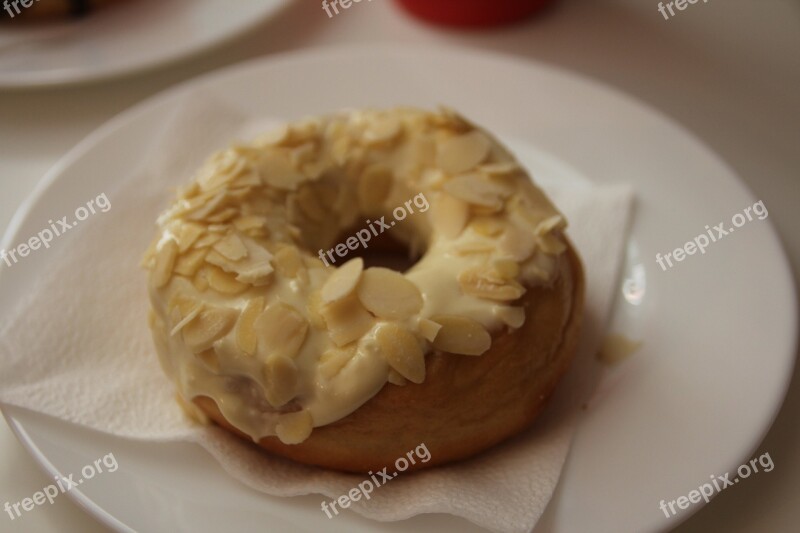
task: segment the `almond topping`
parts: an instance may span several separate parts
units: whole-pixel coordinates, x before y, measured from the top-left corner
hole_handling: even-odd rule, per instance
[[[373,327],[374,319],[354,294],[349,297],[321,306],[320,312],[324,319],[333,342],[338,346],[343,346],[361,337]]]
[[[313,429],[313,419],[311,414],[307,409],[295,412],[281,415],[278,423],[276,427],[276,433],[281,442],[288,445],[299,444],[306,440],[310,435]]]
[[[198,249],[205,248],[211,246],[220,240],[222,237],[221,235],[214,233],[207,233],[198,239],[194,244],[194,248]]]
[[[298,273],[304,269],[303,260],[297,248],[293,246],[285,246],[275,253],[273,260],[274,267],[281,276],[288,278],[294,278],[298,276]]]
[[[185,223],[180,228],[177,235],[177,241],[180,253],[185,253],[205,232],[205,228],[199,224],[191,223]]]
[[[349,348],[331,348],[324,352],[320,358],[319,371],[324,378],[329,380],[335,377],[350,361],[356,352],[354,343]]]
[[[408,380],[418,384],[423,382],[425,377],[425,360],[424,353],[420,347],[416,337],[406,329],[394,323],[389,323],[381,326],[376,333],[376,340],[381,354],[391,367]]]
[[[178,254],[178,245],[174,240],[169,239],[159,248],[156,254],[155,264],[152,273],[152,279],[153,285],[157,288],[163,287],[170,281]]]
[[[449,138],[439,145],[436,164],[446,172],[453,174],[469,171],[486,160],[490,152],[491,144],[490,140],[480,131],[475,130],[467,133]]]
[[[300,184],[307,180],[306,176],[299,170],[295,169],[287,155],[278,151],[274,150],[267,152],[260,163],[259,169],[261,177],[266,184],[281,190],[296,190]]]
[[[264,365],[263,374],[265,383],[266,395],[267,401],[274,407],[281,407],[293,399],[297,395],[298,373],[297,368],[294,362],[291,358],[281,355],[271,355],[267,359]]]
[[[233,223],[236,229],[242,232],[246,232],[255,229],[265,229],[266,225],[266,220],[264,217],[255,215],[249,215],[236,219]]]
[[[290,137],[290,128],[288,124],[282,124],[265,134],[260,136],[256,139],[256,143],[271,146],[276,145],[280,145],[288,141]]]
[[[510,256],[517,261],[522,262],[529,258],[533,253],[536,247],[537,242],[535,237],[531,232],[523,230],[513,224],[507,227],[505,232],[499,240],[499,247],[500,251]]]
[[[263,311],[265,304],[263,296],[249,300],[237,323],[235,334],[237,347],[244,353],[251,356],[255,355],[257,348],[257,343],[258,337],[255,328],[255,324],[257,319]]]
[[[357,290],[359,298],[365,307],[371,312],[380,318],[393,319],[402,319],[407,318],[419,312],[423,305],[423,298],[417,286],[399,273],[385,268],[375,267],[364,271]]]
[[[503,199],[510,195],[508,189],[502,185],[495,182],[478,174],[461,174],[451,179],[444,184],[444,190],[457,198],[474,205],[485,207],[493,211],[501,210],[503,206]]]
[[[203,308],[203,303],[197,303],[196,307],[182,318],[175,324],[173,328],[170,332],[170,336],[174,336],[178,333],[189,323],[197,317]],[[176,308],[172,311],[178,311],[178,316],[182,315],[181,314],[180,309]]]
[[[454,239],[460,235],[464,228],[469,218],[469,205],[465,202],[448,194],[440,194],[436,202],[433,207],[432,215],[433,219],[433,225],[447,238]]]
[[[220,370],[220,364],[218,356],[216,352],[213,348],[208,349],[195,355],[201,362],[206,367],[213,372],[218,373]]]
[[[247,237],[242,237],[241,241],[246,248],[247,254],[245,258],[238,261],[231,261],[220,253],[215,250],[208,254],[205,261],[220,267],[227,272],[232,272],[237,274],[236,279],[241,282],[248,283],[258,286],[262,286],[269,283],[274,269],[271,264],[272,254],[257,242]]]
[[[186,325],[182,330],[184,342],[193,352],[198,353],[206,350],[212,347],[213,343],[220,339],[230,331],[234,324],[238,315],[238,311],[229,308],[221,307],[214,307],[206,305],[196,318]]]
[[[514,280],[509,280],[501,279],[489,269],[477,267],[465,270],[458,275],[458,281],[460,286],[464,293],[480,298],[501,301],[510,301],[515,300],[522,296],[525,292],[525,288]]]
[[[213,249],[226,258],[232,261],[238,261],[246,257],[248,253],[247,249],[241,239],[236,233],[231,233],[213,245]]]
[[[560,215],[554,215],[543,220],[536,226],[535,232],[537,236],[548,234],[555,230],[562,230],[566,228],[566,220]]]
[[[190,251],[186,254],[182,255],[178,258],[174,268],[174,273],[188,277],[194,276],[198,271],[204,262],[207,252],[204,248]]]
[[[211,288],[219,293],[229,295],[236,295],[245,291],[250,286],[236,280],[235,278],[227,274],[220,268],[213,266],[208,266],[204,268],[205,276]]]
[[[435,339],[442,327],[441,324],[436,323],[429,319],[421,318],[418,323],[418,327],[421,333],[425,339],[432,343]]]
[[[504,231],[506,224],[500,219],[496,217],[476,217],[469,226],[477,233],[482,236],[495,237],[499,235]]]
[[[369,127],[364,133],[363,138],[367,144],[377,144],[391,141],[399,135],[402,127],[400,122],[396,119],[387,117],[374,120]]]
[[[259,353],[269,356],[281,355],[287,357],[294,357],[300,349],[306,338],[308,330],[308,321],[293,307],[283,302],[278,301],[270,304],[256,320],[255,327],[258,337]]]
[[[487,174],[492,175],[501,176],[511,174],[521,170],[520,166],[515,162],[510,161],[506,162],[499,162],[484,164],[480,166],[478,170]]]
[[[322,288],[321,292],[322,302],[327,304],[341,299],[351,294],[357,286],[362,274],[364,264],[362,258],[354,258],[335,270],[325,283]]]
[[[484,327],[478,322],[470,318],[454,315],[441,315],[432,318],[435,322],[439,323],[442,327],[433,343],[434,347],[444,352],[467,355],[482,355],[491,345],[491,337]]]
[[[536,238],[536,242],[540,249],[544,252],[551,255],[556,255],[565,251],[567,247],[564,241],[556,235],[548,232],[547,234],[541,235]]]

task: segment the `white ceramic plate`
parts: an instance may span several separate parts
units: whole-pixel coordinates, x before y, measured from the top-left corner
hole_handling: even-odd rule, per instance
[[[605,376],[583,419],[559,487],[537,530],[551,532],[641,532],[673,527],[698,507],[667,520],[658,507],[659,501],[688,493],[710,477],[732,470],[749,457],[766,432],[781,403],[793,365],[797,313],[790,271],[769,220],[751,223],[669,271],[663,273],[653,259],[704,232],[704,226],[728,219],[756,201],[729,168],[697,139],[653,110],[594,82],[544,66],[480,53],[384,47],[358,47],[275,57],[226,70],[176,88],[121,115],[89,137],[60,162],[15,217],[3,243],[18,242],[16,235],[32,235],[51,214],[64,212],[136,165],[141,150],[179,99],[198,88],[213,94],[228,104],[254,114],[289,119],[353,106],[452,105],[506,139],[539,178],[601,183],[627,182],[637,187],[637,210],[628,248],[625,278],[636,278],[639,301],[622,297],[622,282],[614,314],[615,331],[645,342],[642,351]],[[112,450],[120,465],[118,472],[98,477],[70,493],[87,510],[118,530],[159,531],[261,531],[265,524],[278,531],[475,531],[475,526],[446,515],[426,515],[395,524],[374,523],[351,513],[329,520],[319,511],[320,497],[276,499],[255,492],[230,479],[202,449],[187,445],[152,445],[116,439],[17,409],[8,409],[8,421],[34,456],[50,473],[75,471]],[[46,253],[29,257],[25,269],[7,269],[0,278],[0,301],[19,298],[47,265]]]
[[[288,0],[237,0],[233,3],[217,0],[129,0],[125,3],[94,12],[88,17],[79,20],[47,24],[29,24],[13,19],[0,25],[0,87],[20,87],[58,85],[107,78],[164,64],[201,51],[246,31],[286,4]]]

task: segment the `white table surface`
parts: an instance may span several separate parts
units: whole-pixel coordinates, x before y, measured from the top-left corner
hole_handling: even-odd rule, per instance
[[[440,43],[493,50],[571,69],[600,80],[650,104],[686,126],[726,159],[767,207],[787,249],[797,280],[800,269],[800,38],[800,3],[796,0],[717,0],[692,6],[667,22],[661,17],[655,0],[563,0],[560,6],[532,22],[501,30],[473,33],[445,31],[413,21],[387,0],[359,3],[331,20],[325,15],[318,0],[298,0],[259,29],[216,50],[174,66],[120,80],[72,88],[0,92],[0,230],[4,230],[12,214],[49,167],[82,138],[117,113],[163,89],[204,72],[249,58],[293,49],[351,43],[397,42]],[[786,403],[758,453],[769,452],[776,466],[772,472],[760,474],[726,491],[677,529],[682,532],[721,531],[797,531],[800,520],[800,373],[797,369]],[[5,425],[0,422],[0,506],[26,498],[50,483]],[[5,513],[0,514],[0,531],[101,531],[105,530],[67,498],[62,497],[12,522]]]

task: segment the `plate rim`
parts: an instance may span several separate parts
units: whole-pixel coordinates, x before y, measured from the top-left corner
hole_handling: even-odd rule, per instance
[[[95,144],[145,111],[203,86],[239,73],[261,68],[265,65],[321,57],[329,61],[344,56],[351,57],[355,54],[381,55],[398,53],[407,54],[414,50],[444,58],[451,56],[479,55],[486,59],[505,63],[512,68],[540,69],[625,101],[627,105],[669,124],[728,172],[730,179],[728,184],[739,188],[752,198],[758,198],[730,164],[701,138],[682,124],[653,105],[624,90],[580,72],[574,71],[552,64],[513,55],[451,45],[438,45],[432,53],[430,46],[381,43],[365,49],[359,45],[343,45],[292,50],[245,60],[191,78],[152,95],[106,120],[61,157],[46,173],[14,213],[0,242],[0,246],[7,246],[16,236],[30,211],[41,199],[69,166],[89,152]],[[797,287],[783,241],[771,220],[765,220],[770,235],[776,240],[778,257],[774,259],[786,273],[785,280],[792,295],[790,311],[795,328],[789,333],[793,341],[788,349],[787,369],[769,417],[764,420],[763,430],[750,439],[752,450],[757,448],[771,428],[781,409],[793,377],[793,370],[798,363],[794,356],[800,344],[798,333],[798,310]],[[8,416],[1,405],[0,410],[24,447],[30,451],[37,463],[49,473],[59,473],[31,440],[18,420]],[[129,531],[128,527],[118,521],[100,506],[79,491],[68,496],[91,515],[110,527],[122,527],[121,531]],[[687,520],[704,505],[696,506],[672,518],[676,520],[664,525],[665,530],[674,527]],[[626,245],[633,241],[629,235]],[[0,284],[4,279],[0,271]]]

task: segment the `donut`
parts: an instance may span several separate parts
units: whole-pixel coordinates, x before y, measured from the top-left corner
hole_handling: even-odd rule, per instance
[[[0,20],[9,19],[35,20],[85,16],[95,9],[110,4],[121,1],[119,0],[17,0],[8,0],[0,14]]]
[[[413,470],[468,458],[530,427],[570,364],[576,350],[583,308],[584,278],[580,258],[565,234],[566,221],[508,150],[483,129],[446,107],[435,111],[399,108],[384,110],[351,110],[289,123],[246,143],[237,143],[210,156],[157,221],[157,233],[144,257],[151,308],[148,320],[161,366],[176,387],[178,400],[195,420],[213,423],[277,455],[307,464],[356,473],[380,470],[422,443],[430,450],[430,461],[410,465]],[[386,255],[406,260],[404,266],[387,267]]]

